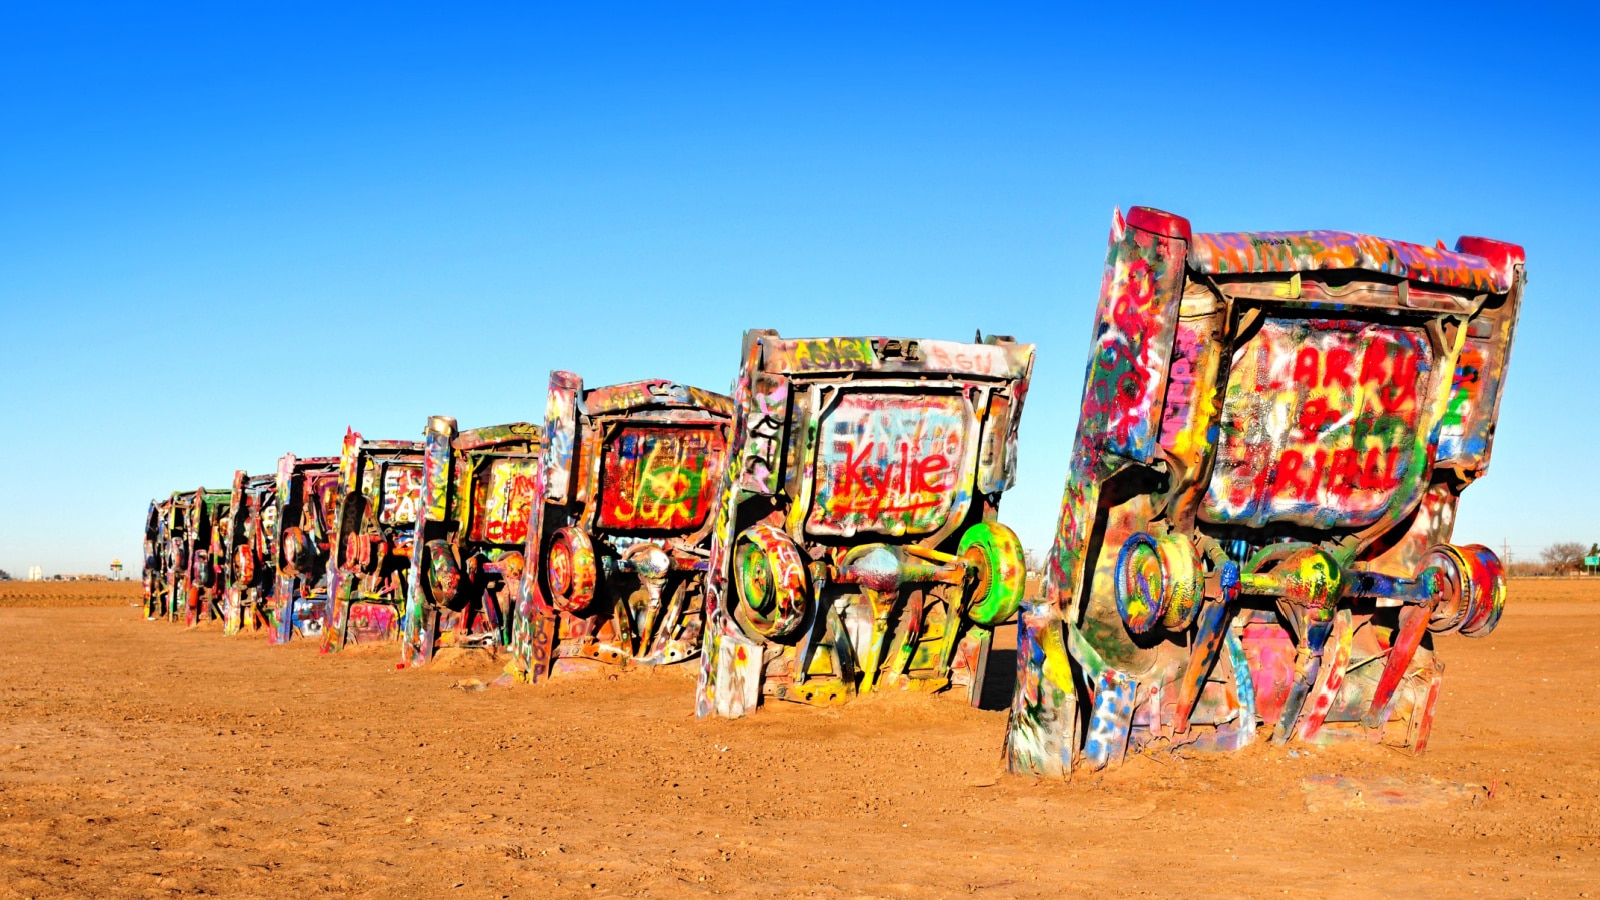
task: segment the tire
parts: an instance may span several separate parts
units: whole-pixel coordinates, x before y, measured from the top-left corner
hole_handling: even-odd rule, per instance
[[[1181,632],[1192,626],[1203,599],[1203,573],[1197,551],[1187,537],[1173,534],[1158,536],[1140,532],[1129,537],[1119,552],[1114,581],[1116,604],[1125,626],[1131,634],[1142,635],[1151,632],[1158,624],[1169,631]]]
[[[595,554],[591,539],[583,530],[569,526],[559,529],[553,536],[545,559],[546,579],[552,605],[562,611],[576,614],[586,611],[594,600],[598,578]]]
[[[442,606],[450,606],[457,596],[462,580],[462,575],[453,547],[446,540],[434,540],[426,543],[423,549],[425,556],[423,562],[428,581],[428,593],[435,605]]]
[[[283,570],[288,575],[295,576],[308,573],[310,568],[311,549],[309,540],[301,528],[294,526],[286,528],[282,536],[281,547]]]
[[[736,588],[736,619],[757,636],[771,640],[786,638],[798,630],[806,619],[810,603],[808,573],[799,549],[783,530],[773,525],[756,525],[741,533],[734,541],[732,578]]]
[[[1008,620],[1018,612],[1026,590],[1026,567],[1023,548],[1016,534],[1007,526],[997,523],[979,523],[966,531],[959,544],[957,554],[977,571],[977,579],[965,608],[965,616],[977,625],[990,628]]]
[[[241,589],[253,583],[256,575],[255,556],[251,548],[247,545],[241,545],[236,549],[234,564],[234,582]]]

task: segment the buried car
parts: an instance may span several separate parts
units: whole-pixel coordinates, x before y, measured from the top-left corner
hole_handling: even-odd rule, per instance
[[[194,626],[204,619],[221,619],[226,576],[226,524],[229,516],[230,490],[210,490],[202,488],[193,492],[174,496],[173,508],[183,519],[181,531],[176,534],[178,559],[183,561],[173,569],[174,594],[169,602],[169,615],[175,619],[181,608],[186,625]]]
[[[197,491],[175,491],[165,503],[164,525],[162,529],[164,568],[162,599],[160,615],[170,621],[176,621],[187,607],[191,565],[191,540],[189,530],[192,518],[191,511],[197,501]]]
[[[360,433],[348,429],[342,445],[337,481],[337,503],[330,511],[334,523],[329,576],[330,617],[322,634],[324,652],[339,650],[348,643],[382,643],[398,639],[400,618],[405,606],[407,576],[422,489],[422,442],[406,440],[365,440]]]
[[[235,472],[229,511],[225,524],[224,562],[226,574],[223,603],[224,633],[234,634],[244,630],[256,631],[269,628],[268,607],[274,591],[275,571],[273,565],[276,474],[250,476],[242,469]]]
[[[716,487],[725,463],[732,404],[727,396],[667,381],[647,380],[585,390],[578,375],[559,371],[551,373],[541,464],[537,467],[511,665],[518,676],[535,682],[562,668],[593,664],[667,664],[685,661],[698,653],[703,624],[704,588]]]
[[[1185,218],[1136,207],[1114,217],[1082,406],[1059,523],[1041,598],[1024,606],[1019,633],[1019,675],[1007,735],[1008,765],[1015,772],[1060,776],[1080,760],[1095,769],[1155,747],[1237,748],[1265,735],[1277,742],[1362,738],[1423,751],[1443,675],[1433,644],[1436,634],[1485,635],[1495,627],[1505,601],[1501,563],[1488,548],[1450,544],[1460,493],[1486,471],[1525,274],[1520,246],[1465,236],[1450,250],[1342,232],[1193,233]]]
[[[269,636],[272,643],[287,643],[297,635],[309,638],[320,637],[328,617],[328,570],[330,525],[338,498],[339,460],[333,457],[297,458],[292,452],[280,458],[276,475],[272,517],[275,533],[271,542],[273,549],[274,585]]]
[[[698,715],[743,716],[767,696],[819,705],[845,702],[856,695],[889,686],[933,692],[959,685],[977,703],[994,628],[1013,617],[1026,585],[1024,552],[1014,533],[996,520],[1001,494],[1015,483],[1016,434],[1034,360],[1034,346],[995,336],[973,343],[874,337],[787,339],[760,329],[745,334],[730,466],[716,513],[707,596],[708,620],[697,699]]]
[[[458,432],[454,418],[431,416],[424,438],[423,489],[417,515],[402,628],[402,662],[407,665],[425,665],[439,647],[500,647],[508,643],[524,566],[522,551],[527,540],[541,441],[541,428],[527,423],[511,423]]]
[[[149,620],[167,617],[171,594],[170,575],[172,567],[169,536],[171,528],[172,498],[152,502],[148,509],[144,527],[142,585],[144,617]]]

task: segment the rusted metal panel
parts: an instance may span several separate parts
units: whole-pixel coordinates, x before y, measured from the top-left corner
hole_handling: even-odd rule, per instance
[[[545,439],[542,462],[541,478],[543,497],[551,503],[567,503],[577,445],[578,403],[582,387],[581,379],[569,373],[553,373],[547,399],[544,429]]]
[[[1010,617],[1021,597],[1024,574],[1022,549],[1011,530],[995,521],[1001,492],[1013,482],[1015,437],[1034,349],[1002,337],[971,344],[934,340],[878,337],[787,339],[767,330],[747,332],[735,397],[731,471],[718,499],[708,575],[708,626],[696,704],[698,715],[743,716],[769,696],[817,705],[835,704],[883,686],[935,692],[956,686],[977,698],[993,627]]]
[[[763,367],[765,371],[787,375],[858,372],[895,373],[940,373],[1015,380],[1025,377],[1031,370],[1032,355],[1015,345],[968,344],[941,340],[861,337],[840,337],[787,339],[775,337],[763,344]]]
[[[418,517],[418,511],[423,495],[422,467],[418,465],[392,463],[381,466],[381,475],[376,472],[367,485],[378,494],[379,502],[378,520],[380,524],[399,526],[415,524]]]
[[[1505,601],[1501,564],[1487,548],[1449,544],[1459,496],[1484,471],[1524,278],[1521,247],[1465,237],[1455,251],[1338,232],[1193,235],[1186,221],[1158,210],[1115,215],[1080,421],[1042,597],[1022,609],[1018,684],[1005,746],[1012,771],[1059,776],[1078,762],[1097,768],[1153,745],[1237,750],[1263,733],[1278,741],[1384,740],[1421,752],[1443,670],[1426,633],[1480,636],[1493,628]],[[1149,404],[1149,385],[1166,384],[1159,405]],[[1151,338],[1171,332],[1169,347]]]
[[[654,664],[682,662],[700,652],[704,602],[704,574],[715,499],[725,467],[732,400],[724,396],[667,381],[650,380],[585,390],[578,375],[552,372],[546,407],[544,450],[533,488],[521,588],[512,641],[514,664],[521,677],[536,681],[567,668],[593,664]]]
[[[1524,260],[1520,247],[1480,238],[1465,237],[1457,242],[1457,251],[1479,254],[1495,268],[1497,278],[1515,287],[1491,296],[1466,327],[1466,338],[1454,372],[1447,408],[1441,421],[1437,467],[1458,469],[1471,477],[1480,477],[1488,469],[1504,378],[1507,369],[1525,281]]]
[[[750,409],[744,447],[737,476],[737,489],[769,496],[777,493],[785,468],[784,455],[789,415],[789,379],[775,373],[757,372],[752,374],[749,390]]]
[[[1168,361],[1176,331],[1181,294],[1183,240],[1130,225],[1116,233],[1103,277],[1100,326],[1095,333],[1085,390],[1084,411],[1104,421],[1097,429],[1098,451],[1146,463],[1154,454],[1160,434],[1159,414],[1168,378]]]
[[[499,458],[491,460],[486,469],[474,481],[474,512],[471,537],[474,541],[519,546],[526,542],[538,466],[537,458]]]

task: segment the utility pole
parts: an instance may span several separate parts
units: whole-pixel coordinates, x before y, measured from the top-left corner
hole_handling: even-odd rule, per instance
[[[1504,537],[1502,545],[1503,551],[1504,569],[1508,575],[1512,572],[1512,559],[1508,541]]]

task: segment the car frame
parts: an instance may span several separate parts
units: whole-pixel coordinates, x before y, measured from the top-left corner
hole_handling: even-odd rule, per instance
[[[169,495],[166,499],[151,501],[146,515],[144,545],[144,565],[142,576],[143,607],[146,620],[166,618],[170,615],[174,551],[171,543],[173,495]]]
[[[1433,635],[1483,636],[1493,629],[1505,604],[1502,565],[1489,548],[1450,544],[1460,493],[1486,472],[1525,277],[1523,248],[1503,242],[1463,236],[1454,251],[1344,232],[1194,233],[1185,218],[1139,206],[1114,216],[1075,444],[1042,596],[1023,607],[1018,676],[1005,747],[1014,772],[1060,777],[1078,763],[1097,770],[1132,753],[1169,747],[1233,751],[1269,733],[1274,742],[1382,741],[1418,752],[1425,749],[1443,674]]]
[[[718,484],[724,468],[733,401],[724,395],[664,380],[644,380],[588,389],[573,372],[553,371],[547,399],[543,447],[524,556],[525,565],[512,645],[512,668],[519,678],[538,682],[554,672],[593,665],[662,665],[683,662],[698,654],[702,631],[704,578]]]
[[[223,610],[224,633],[232,635],[244,630],[257,631],[270,629],[269,608],[275,585],[274,550],[276,473],[251,476],[244,470],[236,470],[230,500],[230,511],[226,526],[225,568],[226,576]]]
[[[839,704],[883,686],[934,692],[961,685],[974,705],[981,695],[993,630],[1014,615],[1026,583],[1024,551],[1014,532],[997,521],[1001,495],[1015,483],[1016,438],[1034,360],[1034,346],[996,335],[973,343],[890,337],[784,338],[772,330],[746,331],[735,397],[734,443],[710,558],[707,629],[697,696],[697,715],[741,716],[771,697],[816,705]]]
[[[524,566],[522,552],[526,544],[542,444],[542,428],[529,423],[517,422],[460,431],[453,417],[431,416],[424,436],[423,493],[416,522],[401,633],[402,665],[424,665],[444,646],[498,649],[509,642]]]
[[[203,619],[221,619],[226,574],[226,526],[231,498],[231,490],[201,488],[184,495],[186,501],[179,505],[185,520],[182,535],[182,555],[187,561],[173,573],[177,579],[177,596],[181,602],[186,626],[194,627]]]
[[[339,485],[339,459],[335,457],[300,458],[291,453],[280,458],[277,468],[273,501],[275,505],[273,547],[274,586],[269,639],[274,644],[288,643],[297,636],[320,639],[328,618],[328,582],[329,542]]]
[[[166,509],[166,527],[164,532],[166,565],[165,572],[165,603],[162,616],[169,621],[178,621],[187,605],[188,587],[188,574],[191,568],[190,540],[187,535],[191,516],[190,511],[195,502],[196,491],[174,491],[168,499]]]
[[[329,568],[330,617],[322,634],[322,652],[335,652],[349,643],[382,643],[396,641],[406,601],[407,578],[423,488],[423,443],[412,440],[367,440],[358,432],[348,429],[342,445],[338,478],[339,494]]]

